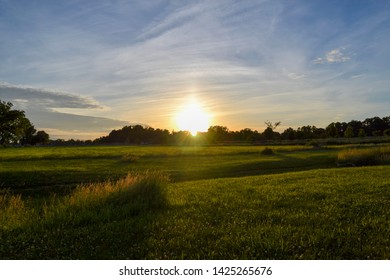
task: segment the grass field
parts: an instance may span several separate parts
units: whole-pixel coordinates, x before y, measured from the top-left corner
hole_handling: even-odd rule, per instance
[[[272,154],[262,154],[265,147],[257,146],[173,147],[73,147],[9,148],[0,150],[0,259],[390,259],[390,223],[389,216],[390,194],[390,167],[388,163],[388,145],[380,146],[381,154],[367,152],[377,148],[365,145],[351,147],[271,146]],[[338,167],[352,158],[360,160],[373,154],[381,160],[374,166]]]

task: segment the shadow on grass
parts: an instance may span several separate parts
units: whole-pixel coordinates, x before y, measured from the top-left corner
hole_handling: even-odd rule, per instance
[[[315,150],[311,151],[307,149],[289,152],[276,152],[271,155],[261,155],[259,151],[241,152],[233,154],[207,155],[202,152],[198,154],[170,155],[159,155],[155,157],[140,157],[137,161],[119,159],[115,160],[89,160],[71,161],[54,159],[43,161],[26,161],[22,167],[8,162],[4,163],[7,169],[0,171],[0,188],[9,188],[15,193],[21,193],[33,196],[45,196],[55,193],[62,195],[68,193],[80,184],[92,182],[100,182],[106,180],[117,180],[126,175],[129,170],[160,170],[170,175],[172,181],[187,181],[216,178],[240,177],[244,176],[273,174],[322,168],[335,167],[336,153],[328,150]]]
[[[229,163],[231,162],[221,162],[221,164],[203,169],[194,170],[182,168],[182,170],[172,171],[171,174],[172,181],[178,182],[205,179],[226,178],[274,174],[279,174],[288,172],[303,171],[322,168],[332,168],[336,167],[335,161],[336,157],[335,155],[329,153],[329,151],[313,151],[313,153],[306,151],[305,157],[298,157],[299,153],[279,153],[263,156],[265,155],[259,156],[258,160],[251,160],[247,162]]]
[[[150,250],[147,258],[156,259],[388,259],[390,255],[388,246],[389,224],[385,203],[389,200],[388,184],[382,179],[376,179],[374,186],[368,183],[379,177],[384,171],[371,169],[357,171],[364,174],[359,180],[355,170],[341,171],[329,173],[325,170],[312,173],[306,173],[283,176],[271,176],[267,178],[253,178],[221,180],[175,184],[175,197],[181,197],[156,219],[148,243]],[[345,183],[353,176],[356,180],[356,184]]]
[[[55,163],[48,162],[41,169],[37,168],[37,170],[29,170],[31,166],[37,166],[32,162],[24,170],[20,168],[16,170],[10,170],[0,171],[0,189],[9,189],[14,193],[20,193],[31,196],[49,196],[55,193],[61,195],[68,194],[77,186],[81,184],[92,183],[96,183],[108,180],[118,180],[129,172],[123,168],[119,168],[113,162],[106,163],[104,167],[95,168],[82,165],[78,166],[74,163],[71,165],[63,162],[63,167],[51,170],[50,169]]]

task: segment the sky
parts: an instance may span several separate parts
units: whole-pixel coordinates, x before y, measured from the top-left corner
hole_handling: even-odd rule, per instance
[[[265,128],[265,121],[281,121],[280,130],[308,125],[323,127],[334,121],[364,120],[364,118],[390,116],[390,0],[248,0],[178,1],[108,0],[102,1],[0,0],[0,100],[13,102],[15,108],[22,110],[38,130],[45,130],[53,138],[94,139],[126,125],[137,124],[178,131],[177,116],[190,100],[195,100],[211,118],[210,125],[222,125],[234,130],[248,128],[262,132]]]

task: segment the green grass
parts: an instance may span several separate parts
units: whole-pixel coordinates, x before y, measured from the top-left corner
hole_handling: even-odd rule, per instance
[[[179,181],[264,174],[284,172],[294,170],[305,170],[322,167],[331,167],[335,166],[337,150],[314,150],[308,146],[277,146],[271,147],[275,155],[261,155],[265,148],[260,146],[217,147],[121,147],[72,147],[12,148],[0,150],[0,187],[7,188],[17,191],[35,193],[41,190],[40,194],[62,191],[76,186],[81,183],[100,182],[106,180],[117,180],[125,176],[128,172],[153,170],[157,170],[168,174],[173,181]]]
[[[295,147],[272,146],[274,154],[262,155],[263,147],[116,147],[1,149],[0,173],[7,183],[0,197],[0,259],[390,259],[390,222],[389,218],[390,192],[390,169],[389,165],[346,168],[336,168],[336,160],[342,148],[316,149],[301,146]],[[13,177],[16,187],[12,189],[12,172],[37,172],[36,179],[47,183],[44,188],[32,180],[32,185],[20,185],[25,178]],[[72,178],[68,178],[66,168],[70,162],[82,170]],[[65,192],[57,192],[56,178],[71,187]],[[55,171],[59,173],[43,180],[39,176]],[[21,167],[10,168],[15,162],[30,163]],[[95,174],[96,180],[84,179],[85,174]]]
[[[340,164],[348,164],[358,166],[374,165],[389,164],[390,162],[390,146],[382,146],[377,147],[372,147],[356,148],[348,149],[341,151],[338,155],[338,160]]]

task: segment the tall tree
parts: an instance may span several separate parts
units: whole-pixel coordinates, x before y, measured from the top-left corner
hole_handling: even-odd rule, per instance
[[[42,131],[37,132],[35,128],[30,121],[25,115],[24,111],[12,109],[13,105],[11,102],[5,102],[0,100],[0,145],[16,144],[20,144],[24,145],[29,144],[33,145],[38,144],[47,144],[49,141],[49,136],[46,132]]]
[[[268,127],[263,131],[263,135],[266,140],[272,140],[276,137],[280,135],[279,133],[274,132],[274,131],[281,123],[280,121],[273,123],[267,120],[266,122],[265,120],[265,125]]]
[[[275,130],[281,123],[281,121],[275,122],[274,124],[271,122],[267,120],[266,122],[265,120],[265,123],[267,127],[268,128],[272,128],[270,129]]]
[[[355,136],[354,134],[354,130],[352,126],[353,125],[348,125],[348,126],[345,131],[344,133],[344,137],[347,138],[351,138]]]
[[[33,140],[34,143],[32,144],[48,144],[49,142],[49,135],[44,131],[38,131],[34,137]]]
[[[372,118],[368,118],[363,121],[363,126],[365,130],[369,136],[376,134],[382,134],[384,130],[386,130],[388,127],[386,118],[384,118],[382,119],[376,116]]]
[[[282,139],[292,140],[296,139],[296,136],[297,132],[292,128],[290,127],[285,130],[284,131],[281,135]]]
[[[34,128],[30,121],[26,117],[24,111],[16,110],[12,109],[13,105],[11,102],[5,102],[0,100],[0,145],[5,145],[13,143],[18,143],[25,140],[31,139],[31,138],[35,132]]]
[[[217,126],[211,126],[208,128],[207,135],[208,139],[210,143],[217,143],[227,141],[229,140],[229,132],[228,128],[224,126],[220,126],[216,125]]]

